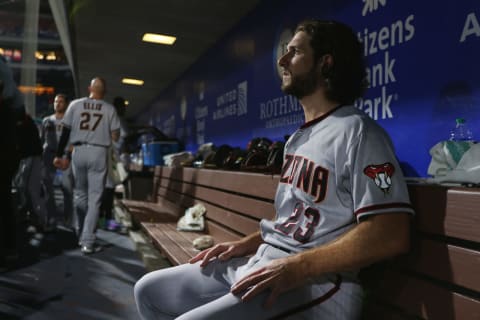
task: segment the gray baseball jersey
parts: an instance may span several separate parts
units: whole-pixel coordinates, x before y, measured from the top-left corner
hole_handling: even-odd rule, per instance
[[[276,215],[275,221],[261,220],[261,234],[267,243],[296,252],[324,244],[338,237],[349,230],[364,216],[375,214],[386,214],[390,212],[404,212],[413,213],[404,179],[399,165],[396,159],[390,139],[381,127],[363,112],[351,106],[341,106],[323,116],[301,126],[288,140],[285,147],[284,163],[275,199]]]
[[[49,152],[54,152],[56,151],[62,130],[62,119],[57,119],[54,113],[52,115],[45,117],[42,122],[42,129],[41,136],[43,144],[43,150]]]
[[[93,99],[86,97],[71,101],[62,122],[66,127],[71,129],[70,136],[70,140],[72,144],[81,143],[109,147],[111,144],[111,132],[120,129],[120,122],[114,107],[110,104],[102,100]]]

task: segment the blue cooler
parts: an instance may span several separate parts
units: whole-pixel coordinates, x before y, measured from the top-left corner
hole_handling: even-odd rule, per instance
[[[179,147],[178,142],[172,141],[155,141],[157,142],[152,142],[145,144],[144,157],[144,166],[149,166],[164,165],[163,156],[168,154],[175,153],[179,152]],[[142,144],[142,151],[144,148],[144,144]]]
[[[142,155],[143,165],[146,166],[152,166],[152,158],[151,153],[149,149],[149,144],[147,143],[142,143],[141,146]]]

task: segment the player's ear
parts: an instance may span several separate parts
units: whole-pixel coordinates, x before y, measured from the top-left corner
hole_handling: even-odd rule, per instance
[[[320,58],[317,66],[319,69],[321,76],[325,79],[327,79],[331,77],[331,72],[334,62],[333,56],[330,54],[325,54]]]
[[[333,66],[334,62],[333,57],[331,54],[325,54],[319,59],[319,63],[318,65],[323,76],[327,78],[330,73],[330,71]]]

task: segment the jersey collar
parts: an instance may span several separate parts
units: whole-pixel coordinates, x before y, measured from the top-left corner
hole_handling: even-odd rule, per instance
[[[345,105],[341,104],[334,108],[329,111],[321,116],[317,118],[307,122],[303,124],[300,128],[300,129],[304,129],[314,125],[321,121]]]

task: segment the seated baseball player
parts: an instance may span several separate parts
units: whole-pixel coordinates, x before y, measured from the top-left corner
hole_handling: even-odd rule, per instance
[[[278,63],[282,71],[282,91],[299,99],[304,111],[305,123],[291,135],[285,146],[284,161],[275,200],[276,218],[272,221],[262,219],[258,232],[237,241],[218,244],[199,253],[189,263],[148,273],[135,284],[134,292],[139,314],[142,319],[332,319],[357,319],[361,316],[363,292],[357,275],[361,268],[408,251],[410,218],[413,213],[404,180],[389,137],[383,129],[364,113],[352,106],[354,100],[360,97],[367,85],[362,47],[353,31],[347,26],[338,22],[313,20],[300,23]]]

